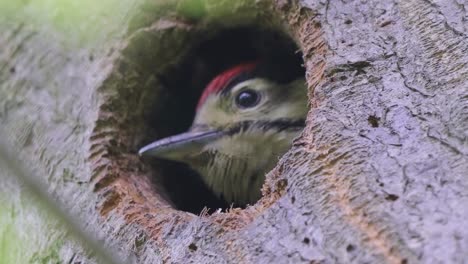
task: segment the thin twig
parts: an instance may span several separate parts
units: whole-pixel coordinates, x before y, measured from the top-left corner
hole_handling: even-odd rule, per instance
[[[22,165],[16,157],[18,157],[12,147],[3,140],[5,139],[0,139],[0,159],[3,160],[5,165],[9,167],[10,171],[21,181],[28,192],[38,198],[42,206],[54,215],[66,225],[72,234],[81,244],[90,253],[96,257],[99,263],[118,264],[123,264],[127,263],[119,259],[117,254],[113,253],[108,249],[103,246],[103,242],[98,241],[97,237],[89,233],[79,221],[66,210],[64,205],[58,201],[52,198],[44,184],[40,180],[41,178],[36,175],[29,167]]]

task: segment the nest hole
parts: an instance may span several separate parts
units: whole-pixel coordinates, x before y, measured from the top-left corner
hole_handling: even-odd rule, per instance
[[[293,40],[286,34],[280,30],[269,29],[254,27],[243,27],[239,28],[227,29],[209,33],[204,32],[195,34],[187,45],[185,55],[174,65],[158,75],[159,82],[162,89],[150,101],[145,107],[143,120],[147,129],[138,147],[159,139],[187,131],[191,125],[195,114],[195,109],[199,98],[203,90],[212,78],[224,70],[239,63],[256,60],[266,60],[270,63],[277,63],[283,69],[292,73],[298,77],[304,76],[305,72],[303,65],[302,54]],[[221,197],[215,196],[198,175],[185,164],[171,161],[145,158],[144,162],[150,164],[153,171],[153,182],[165,192],[167,198],[177,209],[198,214],[208,207],[210,214],[220,208],[224,210],[231,207],[244,207],[245,205],[229,204]]]

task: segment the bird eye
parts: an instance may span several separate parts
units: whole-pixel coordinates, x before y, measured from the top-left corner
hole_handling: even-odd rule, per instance
[[[260,94],[257,92],[253,90],[248,89],[241,92],[236,96],[235,101],[237,105],[241,108],[248,108],[256,106],[259,103],[260,99]]]

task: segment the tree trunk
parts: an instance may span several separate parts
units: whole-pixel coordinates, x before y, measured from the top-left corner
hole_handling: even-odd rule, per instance
[[[186,0],[170,1],[145,0],[96,3],[90,0],[77,3],[58,1],[0,3],[0,134],[16,147],[19,159],[46,183],[50,193],[110,246],[118,248],[120,256],[125,259],[131,257],[138,263],[319,263],[464,263],[468,257],[468,58],[468,6],[463,0],[315,1]],[[163,178],[164,170],[139,158],[136,151],[147,137],[142,131],[163,135],[168,133],[165,115],[179,111],[168,103],[180,92],[167,89],[166,84],[183,75],[177,68],[188,60],[193,47],[217,32],[238,26],[273,28],[288,32],[304,53],[310,107],[304,132],[268,175],[261,200],[249,208],[197,215],[176,209],[158,179]],[[5,176],[15,174],[2,163],[0,176],[0,263],[51,262],[73,263],[81,261],[90,262],[78,245],[70,241],[65,227],[56,227],[56,220],[22,199],[27,191]],[[148,124],[148,116],[154,117],[156,128]]]

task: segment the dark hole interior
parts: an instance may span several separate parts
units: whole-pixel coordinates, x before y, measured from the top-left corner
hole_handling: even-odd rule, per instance
[[[187,131],[191,124],[195,114],[195,108],[202,91],[211,79],[227,68],[246,61],[261,60],[277,65],[278,69],[288,71],[297,76],[304,76],[305,70],[302,65],[302,56],[296,44],[286,34],[272,30],[253,28],[236,28],[213,33],[205,34],[190,45],[190,50],[181,63],[175,66],[162,76],[158,76],[165,88],[164,99],[155,99],[158,103],[154,110],[150,110],[145,118],[150,130],[158,132],[147,136],[141,146],[157,139]],[[162,160],[148,159],[152,166],[159,171],[162,179],[155,179],[158,185],[162,183],[168,197],[177,209],[198,214],[206,207],[212,212],[219,208],[226,209],[232,206],[246,206],[244,205],[229,205],[221,198],[215,196],[196,173],[182,163]]]

